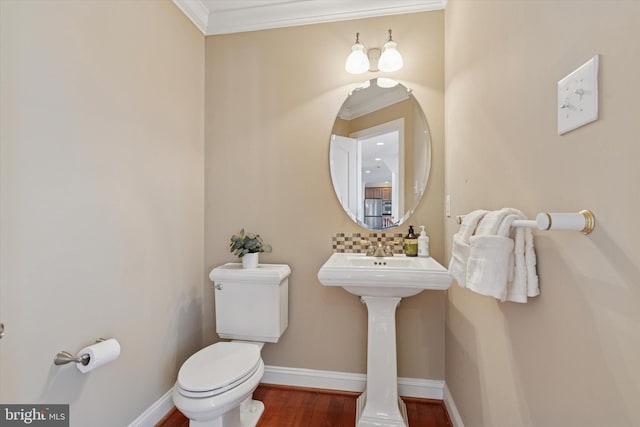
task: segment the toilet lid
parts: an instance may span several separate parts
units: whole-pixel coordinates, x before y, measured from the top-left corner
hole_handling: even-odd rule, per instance
[[[203,349],[194,354],[183,364],[178,373],[178,385],[185,392],[203,393],[208,395],[217,394],[210,392],[218,390],[221,392],[233,387],[255,372],[260,366],[260,348],[256,345],[247,343],[225,342],[218,342]]]

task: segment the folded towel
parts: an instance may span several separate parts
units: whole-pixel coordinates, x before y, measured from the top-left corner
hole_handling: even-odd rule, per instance
[[[504,208],[502,209],[488,212],[482,219],[477,226],[475,233],[475,235],[496,235],[500,230],[503,235],[508,236],[510,231],[508,227],[503,227],[502,224],[506,217],[510,215],[521,215],[521,212],[515,209],[509,208]]]
[[[509,237],[513,221],[520,218],[520,214],[514,213],[514,209],[502,209],[498,211],[490,212],[484,216],[476,230],[476,235],[470,238],[470,252],[467,267],[467,287],[480,294],[494,297],[504,302],[507,297],[507,283],[513,278],[514,272],[513,266],[514,262],[514,241]]]
[[[520,227],[516,229],[514,254],[515,252],[515,276],[512,283],[508,283],[507,301],[520,302],[527,302],[527,297],[535,297],[540,295],[540,288],[538,284],[538,274],[536,271],[536,254],[533,245],[533,232],[528,228],[522,228]]]
[[[506,300],[514,302],[526,303],[529,297],[534,297],[540,294],[538,278],[536,270],[536,259],[533,241],[533,234],[531,229],[522,227],[516,227],[514,234],[514,276],[512,280],[507,283],[507,293]],[[521,218],[526,218],[522,213]]]
[[[514,257],[513,270],[514,274],[512,280],[507,283],[507,289],[506,300],[510,301],[523,303],[527,302],[527,271],[525,263],[525,232],[528,231],[531,235],[531,230],[520,227],[515,230],[514,235]]]
[[[465,215],[458,232],[453,236],[452,253],[449,265],[449,271],[451,275],[457,282],[460,287],[466,287],[466,274],[470,248],[469,244],[469,240],[475,231],[479,221],[483,218],[487,211],[483,210],[477,210]]]
[[[527,297],[534,297],[540,295],[539,282],[536,266],[536,256],[534,248],[532,229],[525,229],[525,263],[527,271]]]
[[[452,275],[462,287],[466,287],[480,294],[494,297],[500,300],[524,303],[530,298],[540,294],[536,269],[536,260],[531,229],[520,227],[511,228],[514,220],[527,218],[518,209],[506,208],[496,211],[486,212],[481,217],[477,214],[470,218],[466,228],[461,227],[460,231],[454,236],[453,251],[449,269]],[[475,224],[475,230],[469,230]]]

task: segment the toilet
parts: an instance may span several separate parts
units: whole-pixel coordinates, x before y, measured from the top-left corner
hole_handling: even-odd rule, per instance
[[[261,357],[261,349],[265,343],[277,343],[288,326],[288,278],[291,272],[290,266],[282,264],[261,264],[256,268],[243,268],[241,263],[227,263],[212,270],[209,277],[214,282],[215,296],[216,331],[220,338],[233,340],[216,343],[202,349],[187,359],[181,367],[172,394],[174,405],[190,420],[189,427],[255,427],[264,409],[262,402],[253,400],[252,396],[264,373],[264,364]]]

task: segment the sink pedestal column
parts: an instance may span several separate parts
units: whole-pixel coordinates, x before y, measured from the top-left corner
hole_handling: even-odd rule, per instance
[[[357,403],[356,426],[361,427],[385,426],[396,427],[408,427],[405,404],[398,397],[397,374],[396,339],[395,310],[401,299],[397,297],[380,297],[362,296],[362,301],[366,304],[368,312],[367,384],[365,393],[360,396]]]

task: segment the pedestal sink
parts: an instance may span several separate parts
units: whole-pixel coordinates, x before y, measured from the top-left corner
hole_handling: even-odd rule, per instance
[[[356,427],[408,426],[405,405],[398,396],[397,377],[395,310],[401,298],[413,296],[426,289],[437,290],[445,290],[450,286],[452,279],[446,268],[431,258],[406,257],[402,255],[390,257],[371,257],[364,254],[334,253],[319,270],[318,279],[325,286],[340,286],[352,294],[358,295],[367,306],[368,314],[367,382],[366,391],[358,398],[356,421]]]

